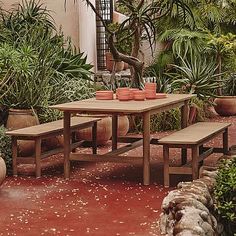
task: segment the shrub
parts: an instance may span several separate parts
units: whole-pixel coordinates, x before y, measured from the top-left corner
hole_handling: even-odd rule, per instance
[[[214,196],[216,208],[219,215],[224,225],[226,233],[226,235],[233,235],[236,231],[236,157],[235,157],[231,160],[225,160],[221,163],[216,181],[216,186],[214,192]]]
[[[6,164],[7,168],[8,171],[12,169],[12,157],[11,142],[11,138],[5,134],[6,130],[6,129],[3,125],[1,126],[0,127],[0,155],[4,160]]]
[[[164,112],[151,116],[151,121],[150,128],[151,132],[164,131],[171,130],[175,130],[180,128],[181,122],[181,116],[180,109],[176,108],[169,111]],[[143,123],[141,118],[139,117],[135,117],[135,122],[134,127],[136,132],[141,132],[143,128]]]

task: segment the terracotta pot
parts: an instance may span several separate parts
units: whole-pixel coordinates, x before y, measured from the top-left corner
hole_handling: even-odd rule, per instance
[[[6,176],[6,166],[5,162],[1,156],[0,159],[0,186],[2,184]]]
[[[155,99],[156,97],[156,90],[150,89],[145,89],[145,95],[147,99]]]
[[[197,107],[195,106],[190,106],[189,110],[188,123],[191,124],[195,123],[196,122],[197,112]]]
[[[51,137],[43,140],[42,147],[43,151],[48,151],[56,148],[63,147],[64,142],[63,135],[59,135],[55,137]]]
[[[28,127],[40,124],[37,116],[31,109],[10,109],[7,121],[7,125],[6,126],[8,130],[13,130]],[[22,140],[18,141],[18,151],[20,156],[31,156],[34,152],[35,141],[26,140]]]
[[[145,90],[154,90],[156,92],[157,83],[156,85],[156,83],[148,82],[146,83],[145,84]]]
[[[106,65],[107,71],[108,69],[111,73],[113,71],[114,63],[115,63],[112,55],[110,52],[108,52],[105,54],[106,60]],[[123,70],[124,68],[124,62],[122,61],[117,61],[115,65],[115,72],[118,72]]]
[[[124,63],[124,70],[127,70],[129,68],[129,64],[125,62]]]
[[[224,116],[228,116],[235,115],[236,113],[236,96],[221,96],[223,97],[216,98],[214,102],[215,102],[216,106],[215,105],[215,110],[219,115]]]
[[[104,115],[98,115],[94,116],[93,114],[93,117],[98,117],[103,119],[97,123],[97,143],[98,145],[102,145],[106,144],[108,140],[112,137],[112,118],[108,116]],[[123,116],[118,116],[118,133],[117,131],[118,136],[124,136],[128,133],[129,129],[129,120],[127,116],[125,115]],[[77,138],[80,140],[92,141],[92,128],[86,128],[88,129],[79,130],[77,133]]]
[[[92,116],[95,117],[102,118],[102,120],[97,122],[97,144],[100,145],[106,144],[107,141],[111,138],[112,134],[112,118],[108,116],[104,115],[95,115],[97,116]],[[92,141],[92,128],[85,128],[87,129],[79,130],[77,133],[77,138],[80,140]]]
[[[40,124],[37,116],[31,109],[9,109],[9,113],[6,126],[8,130],[13,130],[28,127]]]
[[[113,95],[114,95],[113,91],[105,90],[103,91],[96,91],[96,99],[99,100],[113,100]]]
[[[124,136],[128,133],[129,129],[129,120],[127,116],[125,115],[121,116],[118,116],[118,133],[117,131],[118,137],[120,136]]]

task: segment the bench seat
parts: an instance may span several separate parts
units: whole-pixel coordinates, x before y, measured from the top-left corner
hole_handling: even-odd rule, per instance
[[[222,153],[226,154],[228,151],[228,128],[231,124],[230,123],[208,122],[199,122],[169,135],[158,140],[158,144],[163,145],[164,171],[164,184],[167,188],[169,185],[169,174],[192,174],[192,179],[198,179],[198,172],[199,162],[201,162],[208,156],[213,153]],[[179,148],[186,149],[190,148],[192,152],[192,159],[189,163],[183,162],[181,167],[169,167],[169,148]],[[223,148],[215,147],[205,148],[207,147],[202,146],[209,141],[221,134],[223,134]]]
[[[6,134],[12,136],[12,148],[13,170],[13,175],[17,175],[17,164],[21,163],[28,164],[36,164],[35,172],[37,178],[41,176],[41,159],[45,158],[58,153],[63,152],[63,148],[57,148],[46,152],[42,152],[41,143],[42,145],[42,140],[52,137],[58,136],[63,134],[63,120],[59,120],[55,121],[38,125],[33,126],[19,129],[15,130],[7,131]],[[92,127],[93,151],[94,155],[96,152],[96,138],[97,122],[102,119],[99,118],[85,117],[71,117],[71,127],[72,137],[71,135],[72,142],[72,148],[75,148],[82,144],[80,142],[76,142],[73,135],[76,130],[83,129],[90,127]],[[33,157],[22,157],[18,156],[17,145],[17,140],[33,140],[35,143],[35,151]]]

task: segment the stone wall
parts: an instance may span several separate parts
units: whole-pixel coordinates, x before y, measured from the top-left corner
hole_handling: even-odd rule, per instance
[[[214,236],[218,235],[222,232],[222,228],[220,224],[218,224],[216,219],[213,214],[213,203],[212,194],[213,190],[216,180],[215,180],[217,173],[216,168],[210,167],[202,167],[200,174],[200,178],[191,182],[183,182],[178,184],[177,189],[171,191],[163,201],[162,206],[162,211],[160,223],[161,230],[162,234],[166,235],[187,236]]]

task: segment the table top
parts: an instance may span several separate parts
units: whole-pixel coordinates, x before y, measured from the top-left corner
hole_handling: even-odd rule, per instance
[[[189,94],[167,94],[167,98],[155,99],[151,99],[143,101],[130,101],[108,100],[97,100],[94,98],[78,101],[61,104],[50,106],[50,108],[57,109],[63,111],[87,112],[110,113],[126,113],[130,114],[135,113],[141,113],[155,109],[162,108],[174,104],[190,100],[190,99],[197,95]]]

